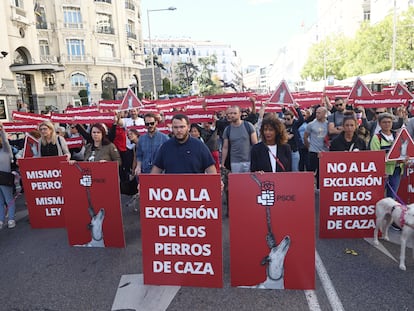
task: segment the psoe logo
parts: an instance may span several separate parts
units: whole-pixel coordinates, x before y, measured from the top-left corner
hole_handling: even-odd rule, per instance
[[[92,176],[90,175],[83,175],[81,179],[80,180],[80,184],[85,187],[91,187],[92,185]]]
[[[263,206],[270,206],[274,205],[275,201],[275,190],[274,192],[275,187],[273,182],[269,181],[265,181],[260,183],[260,193],[257,197],[257,203]]]

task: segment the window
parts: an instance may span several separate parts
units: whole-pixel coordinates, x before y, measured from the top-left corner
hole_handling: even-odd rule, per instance
[[[72,7],[65,7],[63,8],[64,12],[64,27],[67,28],[83,28],[82,22],[82,18],[80,10],[80,8]]]
[[[36,26],[37,29],[47,29],[47,24],[46,19],[45,8],[37,5],[35,7]]]
[[[71,75],[71,83],[72,87],[83,87],[85,86],[87,82],[86,75],[78,72]]]
[[[135,28],[135,23],[133,21],[129,20],[128,19],[128,24],[127,22],[126,27],[127,37],[130,38],[136,39]]]
[[[135,5],[133,0],[125,0],[125,8],[131,10],[135,11],[133,10],[135,10]]]
[[[113,58],[114,56],[114,46],[113,44],[105,43],[100,43],[99,46],[99,56],[105,58]]]
[[[102,2],[111,4],[111,0],[93,0],[96,2]]]
[[[18,7],[22,9],[24,8],[24,0],[13,0],[13,3],[15,7]]]
[[[67,51],[68,55],[72,56],[84,56],[85,54],[84,41],[79,39],[67,39]]]
[[[46,56],[50,55],[49,45],[47,40],[40,40],[39,43],[40,51],[40,55],[42,56]]]
[[[114,30],[112,26],[112,19],[111,15],[99,13],[97,15],[97,32],[100,33],[113,34],[114,32]]]

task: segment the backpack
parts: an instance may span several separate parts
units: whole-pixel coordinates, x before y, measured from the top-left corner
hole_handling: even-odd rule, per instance
[[[380,132],[375,135],[378,137],[380,145],[380,150],[385,150],[386,153],[388,153],[391,147],[391,145],[389,146],[383,146],[381,145],[382,139],[386,140],[385,136]],[[396,137],[396,132],[394,131],[392,131],[392,134],[395,140]]]
[[[229,125],[226,127],[229,139],[228,140],[228,151],[227,156],[224,163],[224,167],[229,170],[231,170],[230,157],[230,152],[231,148],[230,141],[231,125]],[[248,121],[243,121],[244,126],[249,136],[250,142],[251,145],[251,134],[252,134],[254,130],[249,126]]]

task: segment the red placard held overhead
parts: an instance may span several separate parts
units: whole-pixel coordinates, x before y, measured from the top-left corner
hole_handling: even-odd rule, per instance
[[[294,100],[292,95],[286,82],[286,81],[283,80],[278,86],[275,91],[271,96],[269,100],[269,102],[274,103],[278,103],[293,104]]]
[[[128,88],[128,89],[123,99],[121,104],[118,109],[119,110],[128,110],[134,108],[142,108],[144,107],[142,103],[138,98],[131,88]]]
[[[389,151],[386,156],[387,161],[395,160],[399,160],[414,159],[414,143],[405,126],[403,126],[396,137]]]
[[[209,287],[222,287],[223,283],[222,276],[222,244],[221,203],[220,176],[210,174],[150,175],[142,174],[140,178],[140,198],[144,284],[161,285],[175,285]]]

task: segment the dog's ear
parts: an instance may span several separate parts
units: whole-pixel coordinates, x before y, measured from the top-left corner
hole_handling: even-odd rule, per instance
[[[91,218],[95,216],[95,215],[94,211],[92,207],[89,207],[88,210],[89,214]]]

